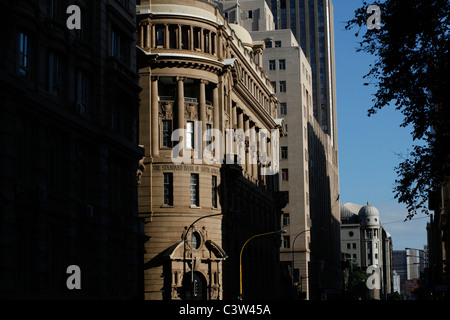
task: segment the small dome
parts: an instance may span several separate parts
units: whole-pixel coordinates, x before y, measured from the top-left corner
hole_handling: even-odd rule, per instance
[[[237,24],[229,24],[230,26],[234,31],[236,35],[242,42],[246,47],[253,47],[253,40],[249,32],[243,27]]]
[[[368,203],[368,204],[360,209],[358,214],[362,225],[371,226],[375,226],[380,224],[379,212],[376,207],[373,206]]]

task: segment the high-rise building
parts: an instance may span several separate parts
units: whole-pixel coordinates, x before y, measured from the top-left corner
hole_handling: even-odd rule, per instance
[[[137,10],[138,48],[138,66],[141,88],[140,143],[145,149],[144,169],[139,190],[139,213],[145,220],[145,233],[149,238],[145,245],[145,298],[150,300],[169,299],[236,299],[242,294],[245,299],[280,299],[279,229],[281,209],[283,200],[278,192],[278,175],[264,174],[264,170],[278,163],[278,135],[283,132],[284,125],[282,120],[277,119],[278,103],[271,83],[260,64],[262,45],[254,40],[243,27],[228,22],[211,1],[189,0],[141,0]],[[186,161],[178,163],[174,159],[180,145]],[[184,133],[181,141],[172,137],[180,130]],[[232,131],[245,133],[245,136],[226,136]],[[260,144],[254,145],[255,137]]]
[[[135,52],[135,1],[90,1],[41,0],[37,1],[0,1],[1,47],[0,52],[0,298],[73,299],[142,298],[143,286],[142,260],[143,248],[137,209],[137,182],[136,172],[144,151],[138,147],[137,124],[139,105],[139,91]],[[81,29],[69,29],[66,22],[71,15],[66,13],[69,6],[75,3],[80,10]],[[70,288],[66,282],[73,272],[75,278],[71,284],[81,286],[79,290]]]
[[[321,126],[324,132],[330,135],[333,148],[337,149],[337,119],[336,96],[335,58],[333,5],[331,0],[266,0],[272,11],[274,18],[276,29],[291,29],[294,35],[310,62],[312,70],[313,100],[313,107],[314,115]]]
[[[288,134],[280,140],[281,151],[280,170],[280,189],[288,194],[289,203],[283,210],[283,223],[288,231],[284,236],[281,251],[281,260],[291,276],[291,281],[300,297],[308,299],[319,299],[324,297],[324,293],[330,294],[340,291],[341,286],[339,229],[339,204],[338,200],[339,190],[337,153],[330,136],[324,133],[320,124],[314,116],[313,107],[314,92],[312,85],[314,81],[310,64],[302,49],[290,29],[274,29],[272,12],[264,0],[216,1],[220,9],[229,20],[245,27],[254,39],[264,43],[265,48],[262,57],[262,64],[276,90],[277,99],[281,100],[278,117],[285,119]]]

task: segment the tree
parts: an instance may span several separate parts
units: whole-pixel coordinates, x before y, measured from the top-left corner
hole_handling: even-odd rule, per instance
[[[450,174],[450,67],[449,63],[450,31],[450,4],[449,0],[386,0],[370,3],[379,7],[381,11],[381,23],[380,28],[369,29],[366,25],[371,14],[366,12],[368,4],[363,1],[363,6],[355,11],[355,17],[347,22],[346,29],[360,28],[355,37],[358,37],[363,28],[366,30],[359,42],[358,52],[366,52],[373,55],[377,60],[364,77],[367,81],[364,85],[374,85],[376,89],[372,106],[368,111],[369,118],[379,110],[393,104],[404,116],[402,127],[411,126],[413,139],[415,144],[410,152],[396,168],[397,178],[394,185],[395,197],[399,203],[405,203],[408,210],[407,219],[412,217],[420,211],[428,213],[427,203],[430,192],[437,190],[448,181]]]

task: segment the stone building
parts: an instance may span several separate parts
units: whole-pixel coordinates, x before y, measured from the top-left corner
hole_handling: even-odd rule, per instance
[[[0,49],[0,298],[94,298],[142,298],[143,287],[142,264],[142,241],[137,210],[137,193],[136,172],[144,151],[138,147],[137,125],[139,100],[139,89],[135,60],[135,1],[106,1],[21,0],[0,2],[0,26],[2,43]],[[81,10],[81,29],[69,30],[66,24],[68,5],[77,4]],[[81,290],[69,290],[65,281],[71,276],[65,272],[70,265],[79,266],[81,273]]]
[[[351,260],[365,272],[369,267],[375,266],[379,275],[379,286],[374,284],[373,288],[369,287],[370,291],[370,298],[377,299],[384,299],[389,294],[393,292],[393,254],[392,239],[390,235],[382,226],[380,220],[380,215],[377,208],[369,204],[363,206],[351,203],[343,203],[341,206],[341,239],[342,261]],[[369,275],[373,272],[369,269]]]
[[[280,296],[279,235],[282,197],[278,192],[278,175],[263,174],[265,169],[275,168],[278,163],[278,136],[283,133],[283,121],[277,118],[278,101],[273,88],[260,63],[263,43],[254,42],[248,32],[238,25],[229,24],[212,1],[182,0],[141,0],[137,10],[138,67],[141,87],[140,126],[140,143],[145,149],[144,167],[139,192],[139,213],[145,220],[145,233],[148,239],[145,245],[145,298],[150,300],[169,299],[236,299],[241,293],[240,287],[242,283],[244,298],[276,298]],[[245,139],[226,135],[226,129],[249,132]],[[253,240],[246,245],[240,264],[240,252],[243,246],[253,235],[271,233]],[[184,130],[181,139],[173,139],[179,129]],[[174,160],[174,155],[182,155],[184,160],[180,163]],[[264,142],[253,146],[255,140]],[[242,264],[242,282],[239,269]]]

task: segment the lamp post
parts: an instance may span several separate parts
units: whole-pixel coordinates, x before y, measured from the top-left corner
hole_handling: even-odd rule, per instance
[[[243,295],[243,291],[242,272],[242,257],[243,251],[248,242],[257,237],[274,234],[284,233],[288,232],[285,230],[279,230],[277,231],[269,232],[255,235],[249,238],[243,245],[240,252],[240,290],[239,299],[242,300]]]
[[[310,229],[306,229],[297,234],[294,239],[292,245],[292,260],[291,264],[292,280],[292,286],[294,286],[294,260],[295,254],[294,256],[295,250],[295,242],[298,236],[309,231],[310,231]]]
[[[186,256],[186,238],[188,234],[190,229],[194,226],[195,223],[205,218],[222,215],[225,213],[221,213],[208,215],[201,217],[197,219],[189,226],[184,235],[183,240],[184,244],[183,259],[183,277],[186,272],[186,262],[185,264]],[[193,252],[194,248],[192,246],[192,240],[191,242],[191,278],[190,287],[191,299],[193,299],[192,290],[193,292],[192,287],[194,279],[194,261]]]

